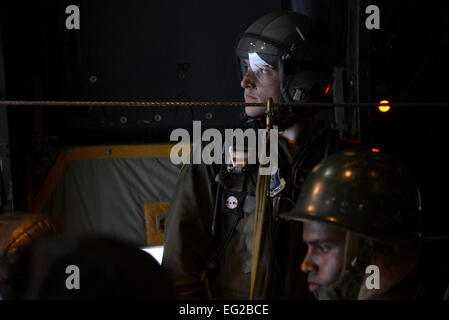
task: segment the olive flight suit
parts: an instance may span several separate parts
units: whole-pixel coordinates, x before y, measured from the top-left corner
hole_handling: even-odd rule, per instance
[[[181,173],[167,213],[163,265],[170,274],[175,289],[175,293],[179,299],[200,299],[205,298],[222,299],[248,299],[250,290],[254,225],[256,201],[255,195],[257,178],[257,167],[245,173],[236,173],[228,172],[219,165],[192,164],[185,166]],[[279,170],[270,177],[270,217],[267,221],[262,243],[260,259],[255,289],[254,299],[301,299],[312,298],[307,288],[305,275],[300,271],[300,264],[306,249],[302,240],[301,223],[276,220],[276,213],[286,212],[293,208],[307,173],[323,158],[329,154],[355,145],[340,138],[337,131],[326,128],[320,123],[313,138],[302,147],[296,147],[279,136]],[[224,246],[217,243],[217,236],[227,240]],[[217,205],[217,217],[214,221],[214,210]],[[211,235],[213,225],[216,236]],[[218,184],[221,189],[217,196]]]

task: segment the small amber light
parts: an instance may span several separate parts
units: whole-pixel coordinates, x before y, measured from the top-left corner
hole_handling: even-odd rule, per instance
[[[380,103],[379,108],[378,106],[379,111],[384,112],[388,112],[390,110],[389,101],[385,100],[382,100]]]
[[[372,148],[371,151],[374,152],[380,152],[380,150],[375,148]]]

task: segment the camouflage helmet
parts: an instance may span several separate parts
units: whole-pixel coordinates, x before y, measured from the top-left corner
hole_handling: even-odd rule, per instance
[[[309,174],[302,189],[295,208],[288,213],[282,215],[283,219],[302,221],[314,221],[328,223],[345,230],[354,232],[371,239],[383,242],[389,242],[399,240],[410,240],[420,238],[419,228],[420,224],[421,199],[418,187],[409,172],[395,159],[385,154],[363,150],[348,150],[331,155],[316,165]]]

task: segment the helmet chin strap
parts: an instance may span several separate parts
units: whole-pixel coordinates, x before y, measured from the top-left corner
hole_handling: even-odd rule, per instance
[[[248,125],[249,127],[257,130],[258,129],[265,129],[266,127],[266,118],[265,114],[258,116],[253,117],[248,115],[245,112],[245,118],[244,116],[243,120],[247,126]]]
[[[307,117],[313,115],[313,112],[306,113],[306,112],[300,115],[291,111],[292,108],[288,108],[284,107],[280,108],[275,106],[274,125],[277,127],[278,131],[283,131],[287,129],[293,125],[300,120]],[[266,129],[266,115],[264,114],[257,116],[248,116],[246,113],[243,121],[250,127],[256,129]]]
[[[338,280],[326,288],[324,289],[315,291],[314,294],[317,299],[324,300],[357,300],[362,285],[365,278],[365,268],[369,265],[373,251],[373,242],[357,235],[351,232],[346,232],[345,249],[345,257],[343,265],[343,269]]]
[[[303,108],[303,112],[299,113],[297,111],[293,111],[293,107],[274,107],[274,125],[277,127],[278,131],[283,131],[287,129],[303,118],[309,117],[315,113],[313,110]],[[245,112],[245,116],[243,120],[249,127],[256,129],[266,129],[266,117],[265,113],[258,116],[248,116]],[[282,102],[286,101],[283,98],[281,101]]]

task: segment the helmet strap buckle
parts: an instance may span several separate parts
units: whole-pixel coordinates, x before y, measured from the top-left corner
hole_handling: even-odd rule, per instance
[[[293,96],[293,100],[296,101],[301,101],[304,97],[305,92],[304,91],[302,88],[297,88],[296,87],[295,92]]]

